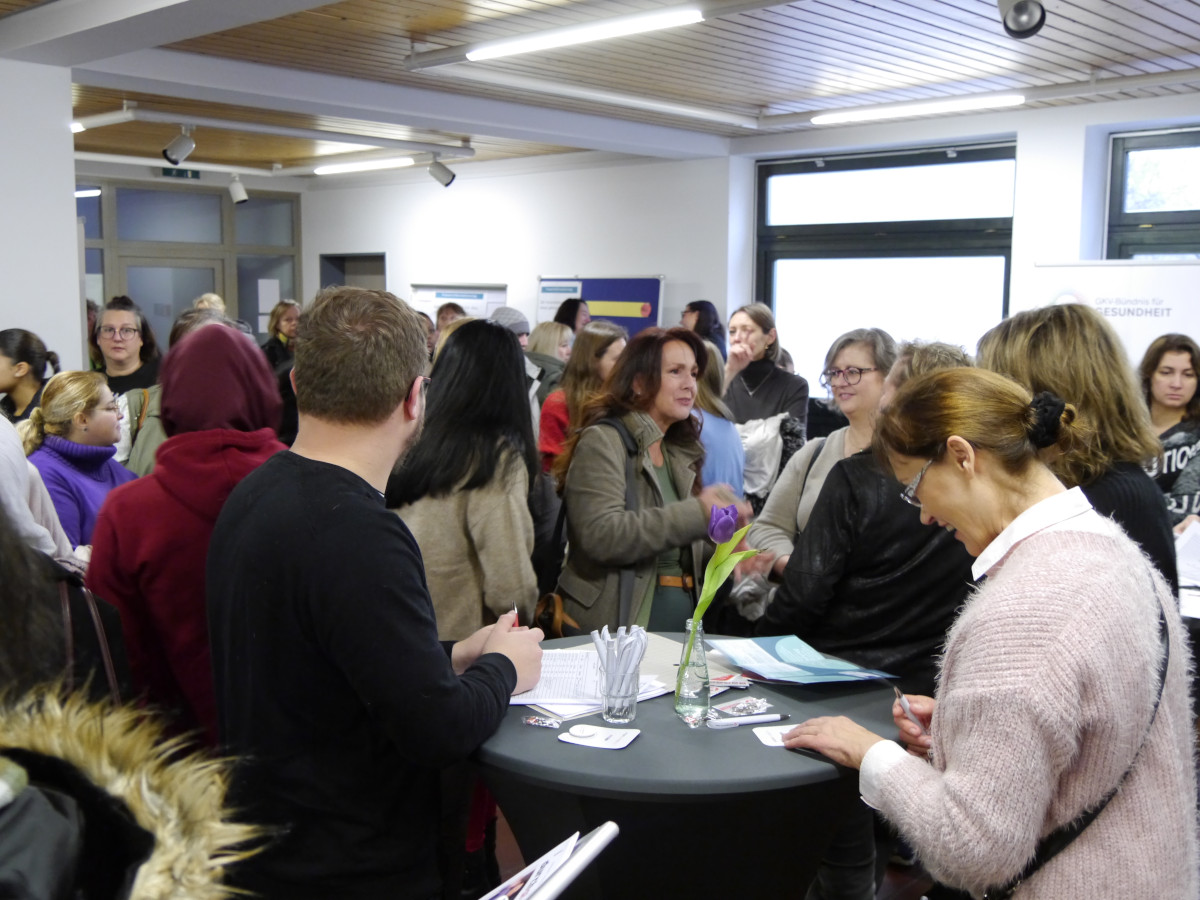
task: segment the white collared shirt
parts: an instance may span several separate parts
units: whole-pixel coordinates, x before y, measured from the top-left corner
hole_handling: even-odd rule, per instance
[[[1064,492],[1053,495],[1031,506],[1015,518],[978,556],[972,567],[972,575],[976,581],[991,571],[1018,543],[1035,534],[1047,530],[1057,530],[1070,521],[1072,530],[1081,530],[1099,533],[1111,533],[1112,522],[1095,513],[1092,506],[1078,486]],[[1078,522],[1072,521],[1079,517],[1085,517]]]

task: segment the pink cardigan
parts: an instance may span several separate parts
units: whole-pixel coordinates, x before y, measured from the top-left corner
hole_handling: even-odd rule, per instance
[[[933,765],[908,755],[888,770],[877,795],[881,810],[911,842],[930,872],[946,883],[978,893],[1019,873],[1040,837],[1097,803],[1121,777],[1142,740],[1154,701],[1161,650],[1156,604],[1164,607],[1170,633],[1170,663],[1159,709],[1148,740],[1121,791],[1075,841],[1018,890],[1020,900],[1111,897],[1192,900],[1200,895],[1193,726],[1189,697],[1190,660],[1174,598],[1137,547],[1114,527],[1111,534],[1066,530],[1037,533],[1017,545],[969,600],[949,635],[932,726]]]

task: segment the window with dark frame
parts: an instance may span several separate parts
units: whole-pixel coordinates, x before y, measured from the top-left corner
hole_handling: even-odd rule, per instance
[[[995,160],[1015,160],[1015,143],[976,147],[954,147],[876,154],[759,162],[757,176],[756,300],[773,307],[775,267],[780,259],[852,257],[949,256],[993,256],[1002,253],[1011,264],[1012,215],[802,224],[769,224],[768,213],[772,178],[801,174],[820,174],[872,169],[896,169],[958,165]],[[1005,278],[1004,315],[1008,309],[1007,272]]]
[[[1200,259],[1200,129],[1138,134],[1114,135],[1111,139],[1110,189],[1106,257],[1110,259]]]
[[[773,308],[781,343],[792,352],[797,372],[814,388],[825,353],[835,336],[856,327],[882,327],[898,339],[942,340],[969,348],[1008,311],[1015,173],[1015,143],[1006,142],[849,156],[765,161],[757,165],[756,299]]]

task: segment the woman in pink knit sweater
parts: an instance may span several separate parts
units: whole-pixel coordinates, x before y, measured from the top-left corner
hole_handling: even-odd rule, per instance
[[[1190,658],[1173,594],[1145,556],[1114,522],[1096,513],[1078,488],[1067,490],[1041,460],[1045,454],[1063,451],[1086,439],[1071,407],[1049,393],[1031,400],[1027,390],[992,372],[955,368],[917,378],[904,387],[877,423],[876,443],[926,524],[950,528],[977,559],[973,571],[980,584],[949,633],[936,698],[908,696],[911,720],[897,702],[892,712],[908,751],[844,718],[811,719],[789,732],[785,745],[818,750],[838,763],[859,768],[862,797],[898,826],[935,878],[979,896],[1010,884],[1025,870],[1040,839],[1099,805],[1119,783],[1121,788],[1072,842],[1025,877],[1012,895],[1019,898],[1146,897],[1194,900],[1200,893],[1193,727],[1188,695]]]

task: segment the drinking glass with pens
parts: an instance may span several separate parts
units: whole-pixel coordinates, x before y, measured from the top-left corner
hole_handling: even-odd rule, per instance
[[[616,724],[630,723],[635,717],[640,684],[640,664],[646,648],[647,636],[643,628],[636,625],[627,629],[622,625],[615,636],[610,636],[606,625],[601,631],[592,631],[591,635],[599,656],[602,681],[602,717],[605,721]]]

